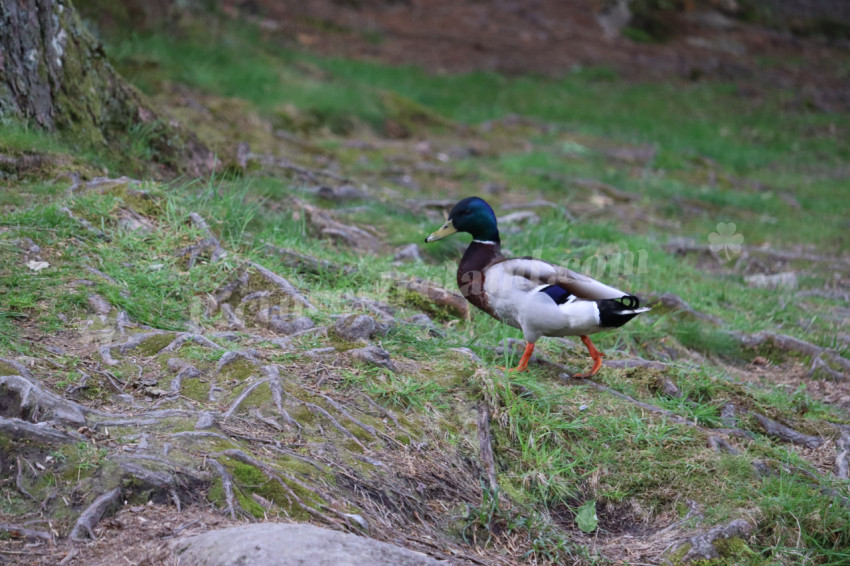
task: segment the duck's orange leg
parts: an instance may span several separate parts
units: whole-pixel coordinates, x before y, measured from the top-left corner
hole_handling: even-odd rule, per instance
[[[529,360],[533,352],[535,347],[535,343],[526,343],[525,349],[517,367],[507,370],[512,371],[522,372],[526,371]]]
[[[593,365],[590,371],[586,373],[573,375],[572,378],[588,378],[594,376],[601,367],[602,363],[603,354],[596,349],[588,336],[583,335],[580,336],[581,340],[587,348],[590,355],[593,361]]]

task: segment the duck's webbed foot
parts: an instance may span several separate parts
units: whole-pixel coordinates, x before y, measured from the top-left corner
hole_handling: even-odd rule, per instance
[[[526,343],[525,349],[517,367],[506,370],[509,371],[523,372],[527,370],[527,366],[535,347],[535,343]]]
[[[579,379],[592,377],[601,369],[603,354],[597,350],[588,336],[582,335],[580,338],[587,348],[590,355],[593,361],[593,365],[590,371],[586,373],[572,375],[573,378]]]

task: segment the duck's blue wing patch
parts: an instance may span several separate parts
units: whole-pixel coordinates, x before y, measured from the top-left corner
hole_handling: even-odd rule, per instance
[[[550,285],[540,290],[540,292],[547,294],[556,304],[560,305],[566,303],[573,295],[563,288],[559,286],[555,285]]]

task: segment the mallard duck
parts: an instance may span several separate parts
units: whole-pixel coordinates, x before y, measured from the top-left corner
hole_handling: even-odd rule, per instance
[[[601,367],[603,354],[598,351],[589,338],[590,334],[622,326],[637,315],[651,309],[641,306],[638,298],[586,276],[545,261],[528,257],[507,258],[502,255],[496,216],[490,205],[480,197],[470,197],[462,200],[453,207],[445,224],[425,239],[426,243],[437,241],[456,232],[468,232],[473,238],[460,261],[457,273],[457,283],[462,294],[470,303],[498,320],[522,330],[527,345],[515,371],[525,371],[537,340],[543,336],[580,336],[594,362],[590,371],[572,377],[583,378],[594,376]]]

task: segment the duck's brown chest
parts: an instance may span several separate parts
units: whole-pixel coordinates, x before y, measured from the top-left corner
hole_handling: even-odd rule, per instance
[[[487,267],[502,259],[498,243],[484,243],[473,241],[467,249],[459,264],[457,275],[457,284],[462,295],[473,305],[494,317],[498,318],[491,308],[488,303],[487,296],[484,292],[484,284]]]

